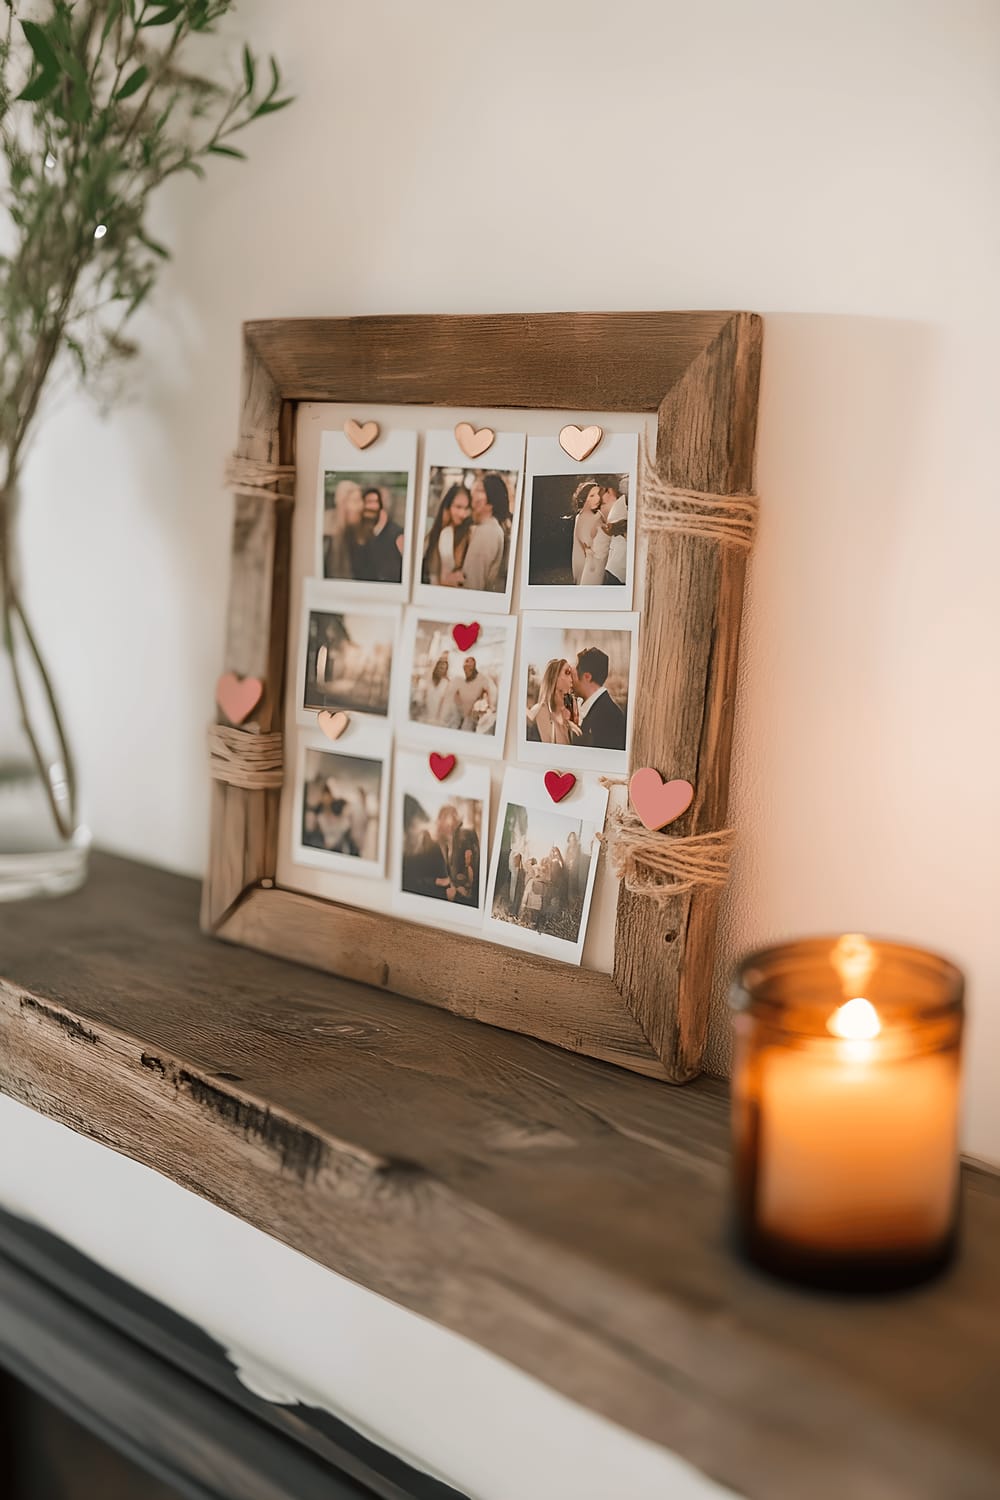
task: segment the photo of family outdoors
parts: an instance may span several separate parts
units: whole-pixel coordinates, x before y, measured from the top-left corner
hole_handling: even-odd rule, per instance
[[[329,470],[323,474],[323,510],[321,540],[321,567],[324,578],[368,584],[401,584],[403,580],[407,502],[410,479],[409,472],[351,471]]]
[[[501,754],[509,700],[515,620],[505,616],[482,621],[475,643],[467,650],[458,650],[453,636],[454,622],[412,612],[407,621],[403,657],[408,673],[408,700],[404,716],[412,727],[417,725],[421,739],[433,740],[438,749],[448,745],[452,732],[462,736],[477,735],[483,743],[471,753]],[[451,748],[463,749],[461,742]]]
[[[499,594],[506,594],[512,561],[512,539],[518,471],[494,470],[434,465],[429,466],[421,555],[420,582],[429,586]]]
[[[403,795],[402,859],[401,888],[406,894],[477,910],[480,906],[481,856],[483,816],[483,801],[452,796],[443,788],[418,797],[408,792]]]
[[[371,864],[379,858],[379,841],[384,768],[382,761],[316,749],[306,748],[302,778],[300,842],[303,849]]]
[[[574,944],[581,938],[585,917],[594,827],[573,816],[510,802],[505,811],[495,882],[491,895],[491,918],[523,928],[532,933]]]
[[[307,594],[306,644],[301,699],[302,710],[308,715],[322,710],[355,712],[385,717],[389,716],[393,662],[399,621],[395,611],[366,610],[360,605],[341,611],[310,608]]]
[[[530,535],[528,539],[527,579],[530,585],[624,589],[628,582],[628,474],[602,474],[580,480],[572,474],[536,475],[532,482]]]
[[[584,625],[567,627],[552,622],[560,617],[544,615],[524,618],[522,642],[522,678],[524,697],[522,704],[521,743],[530,758],[543,758],[551,763],[573,764],[575,752],[587,752],[584,761],[596,761],[598,751],[623,760],[627,745],[635,628],[592,628]],[[553,747],[556,754],[545,754],[542,747]]]

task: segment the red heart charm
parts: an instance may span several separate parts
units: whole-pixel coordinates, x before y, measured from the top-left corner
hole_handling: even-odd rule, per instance
[[[457,624],[453,627],[452,634],[457,646],[460,651],[467,651],[474,645],[480,634],[480,624],[475,622],[470,624]]]
[[[453,754],[442,755],[433,751],[429,756],[429,763],[431,771],[440,782],[446,779],[454,769],[457,757]]]
[[[632,805],[640,820],[648,830],[657,831],[674,821],[686,811],[694,798],[694,788],[688,781],[678,779],[664,783],[660,775],[654,768],[644,767],[634,772],[629,781],[629,794]]]
[[[552,800],[557,803],[565,799],[575,786],[577,778],[572,773],[549,770],[544,774],[544,784]]]
[[[263,693],[263,683],[255,677],[239,677],[230,671],[219,678],[216,687],[216,701],[231,724],[237,726],[243,723],[260,700]]]

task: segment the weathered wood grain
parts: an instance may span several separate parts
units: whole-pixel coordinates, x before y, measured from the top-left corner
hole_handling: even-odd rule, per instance
[[[648,537],[641,650],[643,679],[657,685],[637,698],[632,765],[653,765],[666,779],[684,778],[696,788],[691,808],[670,828],[671,835],[698,834],[726,826],[739,639],[747,553],[686,535],[657,532]],[[701,1071],[711,994],[719,893],[703,888],[661,904],[622,891],[617,912],[614,976],[619,989],[673,1080],[687,1080]],[[664,480],[679,487],[721,495],[752,492],[761,331],[760,318],[735,314],[664,399],[658,418],[658,466]]]
[[[241,453],[291,462],[294,402],[305,399],[593,410],[659,411],[661,470],[677,485],[726,494],[751,488],[761,330],[760,318],[741,313],[663,312],[281,320],[247,324]],[[519,1029],[652,1076],[684,1082],[700,1071],[713,969],[717,899],[703,892],[663,910],[622,893],[617,916],[613,982],[537,959],[513,959],[502,949],[447,935],[272,888],[277,836],[277,793],[214,788],[213,831],[202,923],[223,938],[308,961],[507,1028]],[[696,800],[679,832],[718,828],[726,809],[744,559],[689,537],[655,536],[648,549],[640,680],[656,682],[656,692],[639,694],[633,761],[693,780]],[[276,722],[276,699],[286,668],[290,530],[287,514],[252,499],[250,514],[237,509],[227,667],[267,677],[262,728]]]
[[[609,975],[575,969],[568,983],[566,966],[459,935],[448,934],[446,963],[441,962],[442,934],[433,928],[277,888],[251,890],[217,932],[225,940],[326,970],[502,1028],[531,1034],[545,1041],[661,1079],[669,1077]]]
[[[568,1395],[678,1453],[751,1500],[993,1500],[1000,1491],[1000,1432],[993,1413],[1000,1356],[1000,1290],[994,1270],[1000,1237],[1000,1183],[984,1171],[965,1173],[965,1246],[954,1272],[932,1287],[892,1298],[851,1301],[788,1290],[744,1268],[729,1252],[726,1098],[722,1085],[704,1080],[677,1091],[532,1040],[199,936],[194,883],[98,855],[88,887],[63,901],[0,910],[0,1087],[12,1096],[157,1170],[357,1282],[472,1338]]]
[[[224,670],[260,677],[265,690],[252,718],[265,732],[281,726],[290,579],[291,504],[262,497],[235,495]],[[211,855],[203,893],[202,921],[209,928],[221,922],[247,889],[274,872],[280,793],[274,789],[251,792],[215,780],[211,795]],[[244,348],[239,434],[236,449],[239,456],[274,464],[294,462],[294,408],[282,399],[268,370],[248,343]]]
[[[246,338],[286,399],[480,407],[518,407],[588,411],[655,411],[668,391],[735,315],[719,311],[410,316],[256,321],[246,325]]]

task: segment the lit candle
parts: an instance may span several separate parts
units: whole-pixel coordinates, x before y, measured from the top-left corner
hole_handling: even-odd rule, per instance
[[[861,1289],[909,1284],[933,1273],[950,1259],[957,1234],[959,1052],[962,1021],[962,976],[948,961],[906,946],[851,935],[786,945],[755,955],[744,964],[734,989],[736,1052],[733,1083],[734,1135],[739,1235],[749,1258],[775,1272],[817,1284]]]

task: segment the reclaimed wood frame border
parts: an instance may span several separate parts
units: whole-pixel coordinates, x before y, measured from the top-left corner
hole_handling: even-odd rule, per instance
[[[655,312],[268,320],[245,324],[238,455],[271,464],[295,463],[295,403],[306,401],[485,407],[658,412],[657,467],[670,485],[724,496],[752,491],[762,322],[746,312]],[[719,893],[701,887],[662,906],[620,890],[613,974],[600,974],[278,887],[275,883],[280,791],[250,791],[213,781],[209,867],[203,891],[202,927],[217,937],[332,972],[672,1082],[685,1082],[701,1070],[713,974]],[[641,672],[659,686],[637,702],[631,761],[692,782],[696,798],[673,831],[691,835],[724,827],[727,811],[738,647],[747,554],[697,538],[658,531],[647,538],[645,609],[640,637]],[[265,733],[283,728],[293,501],[236,495],[225,670],[262,678],[265,693],[253,717]]]

